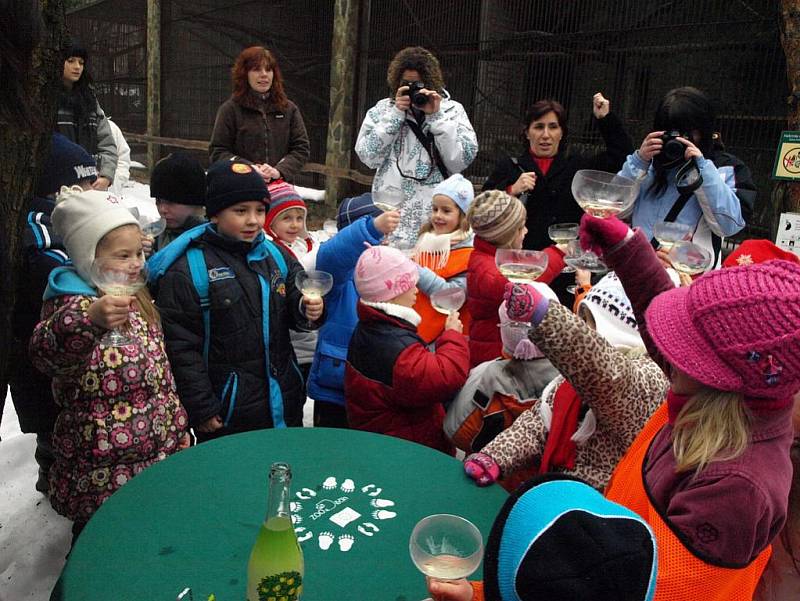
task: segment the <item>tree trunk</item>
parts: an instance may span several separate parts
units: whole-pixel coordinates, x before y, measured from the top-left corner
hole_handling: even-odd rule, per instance
[[[786,59],[787,79],[789,85],[790,95],[787,100],[788,104],[788,121],[790,130],[800,130],[800,0],[781,0],[781,12],[782,18],[781,39]],[[783,183],[787,188],[784,195],[783,211],[800,212],[800,183],[794,182]],[[777,223],[779,214],[774,217]],[[781,206],[777,212],[781,213]]]
[[[12,48],[8,55],[0,57],[4,73],[20,67],[23,81],[20,98],[3,100],[11,104],[17,102],[33,108],[37,113],[30,119],[0,119],[0,238],[0,393],[4,400],[9,371],[8,357],[12,342],[12,323],[18,278],[23,277],[20,271],[22,256],[22,236],[28,202],[32,196],[36,179],[46,158],[52,130],[55,123],[56,105],[63,67],[60,51],[65,33],[64,0],[40,0],[29,5],[21,2],[25,9],[18,14],[17,22],[11,23],[11,36],[3,27],[3,32]],[[29,44],[32,32],[41,33],[34,45]],[[12,107],[5,115],[16,112]],[[18,53],[12,56],[15,47]]]

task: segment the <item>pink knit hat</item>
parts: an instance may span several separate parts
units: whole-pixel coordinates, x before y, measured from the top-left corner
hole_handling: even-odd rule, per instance
[[[656,345],[669,362],[693,378],[712,388],[742,393],[747,397],[778,399],[789,398],[800,389],[800,266],[786,261],[775,260],[763,264],[728,268],[710,272],[696,280],[687,288],[678,288],[665,292],[654,299],[646,313],[647,328]]]
[[[388,301],[402,294],[415,287],[419,277],[416,265],[400,250],[386,246],[370,246],[361,255],[356,265],[354,282],[360,297],[367,302],[383,302]]]

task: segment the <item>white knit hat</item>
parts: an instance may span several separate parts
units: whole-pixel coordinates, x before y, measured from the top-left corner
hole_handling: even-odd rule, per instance
[[[613,346],[618,347],[631,348],[644,346],[638,330],[638,325],[630,302],[619,279],[614,272],[608,272],[597,284],[592,287],[581,302],[579,307],[586,307],[594,318],[596,331]]]
[[[63,240],[67,253],[81,277],[91,283],[91,268],[94,261],[96,247],[100,240],[109,232],[124,225],[138,225],[138,221],[130,211],[122,205],[119,199],[109,192],[90,190],[84,191],[77,187],[69,187],[63,186],[58,196],[56,205],[52,214],[52,222],[54,230]]]

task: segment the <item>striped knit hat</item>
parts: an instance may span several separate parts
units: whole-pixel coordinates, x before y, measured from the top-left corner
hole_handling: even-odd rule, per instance
[[[495,190],[488,190],[475,197],[468,214],[468,219],[473,230],[477,236],[490,243],[495,244],[507,242],[511,237],[513,233],[524,226],[526,215],[525,208],[519,200],[503,191]]]
[[[270,195],[270,207],[265,220],[265,226],[267,230],[271,230],[271,225],[281,212],[294,208],[302,209],[303,213],[307,215],[307,208],[304,201],[299,195],[293,185],[281,180],[276,180],[267,185]]]

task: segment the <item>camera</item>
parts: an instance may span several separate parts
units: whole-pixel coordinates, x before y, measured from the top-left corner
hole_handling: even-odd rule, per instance
[[[420,81],[405,81],[401,84],[409,87],[405,94],[409,96],[413,105],[416,107],[420,108],[426,105],[430,101],[427,95],[420,92],[420,91],[425,89],[425,84]]]
[[[669,168],[674,166],[683,161],[685,154],[686,146],[677,139],[679,137],[686,139],[690,139],[688,134],[680,132],[676,130],[671,130],[664,133],[661,137],[663,144],[662,148],[659,154],[654,157],[664,167]]]

